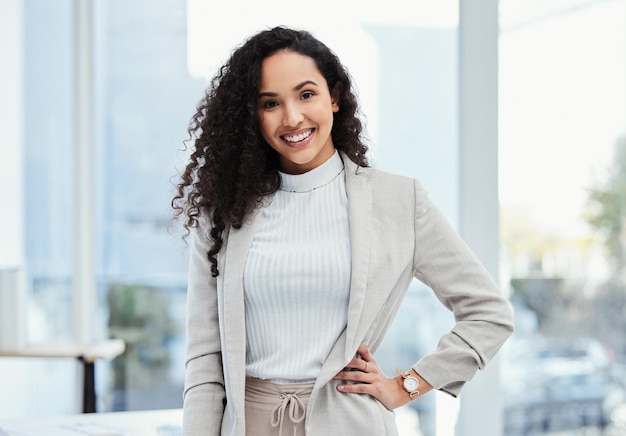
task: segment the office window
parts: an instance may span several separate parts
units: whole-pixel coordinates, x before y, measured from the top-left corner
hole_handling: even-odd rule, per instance
[[[25,249],[27,261],[27,273],[31,283],[27,329],[27,340],[32,342],[69,339],[73,336],[72,311],[73,182],[72,127],[72,98],[71,9],[69,0],[54,3],[48,2],[29,3],[24,5],[24,111],[25,209]]]
[[[123,356],[110,363],[97,362],[98,411],[181,407],[184,366],[182,362],[184,305],[187,262],[184,243],[168,232],[172,184],[189,117],[207,82],[192,78],[186,68],[186,10],[184,1],[169,1],[154,9],[151,2],[93,1],[93,146],[93,225],[95,250],[85,253],[95,264],[96,311],[88,317],[95,341],[111,337],[125,339],[127,349]],[[22,3],[24,62],[23,97],[24,101],[25,245],[27,288],[24,340],[28,343],[70,341],[77,337],[74,310],[74,297],[85,290],[76,287],[74,272],[74,245],[77,235],[74,186],[85,181],[75,179],[74,115],[73,2],[35,0]],[[38,389],[41,398],[30,413],[41,414],[68,413],[77,410],[73,389],[58,392],[58,384],[72,386],[77,378],[71,361],[23,361],[34,372],[50,372],[56,380]]]
[[[182,403],[184,322],[187,259],[184,244],[168,231],[175,166],[186,135],[186,127],[192,112],[206,85],[204,80],[193,78],[187,70],[186,5],[184,1],[165,1],[156,9],[150,1],[100,1],[96,3],[94,19],[97,30],[95,37],[96,79],[96,144],[98,156],[98,190],[96,196],[99,213],[97,262],[98,284],[101,306],[107,313],[102,329],[107,336],[124,339],[127,351],[111,364],[110,396],[104,396],[102,406],[114,410],[130,410],[180,407]]]
[[[623,278],[623,206],[625,102],[625,2],[547,2],[541,5],[530,2],[501,1],[500,72],[500,191],[502,234],[502,283],[509,288],[517,317],[517,332],[503,354],[502,381],[506,435],[585,431],[604,431],[608,434],[623,434],[626,423],[626,338],[626,285]]]

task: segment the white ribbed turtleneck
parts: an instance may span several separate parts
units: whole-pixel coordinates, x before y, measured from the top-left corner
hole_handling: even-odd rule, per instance
[[[351,263],[348,210],[343,162],[336,151],[331,158],[319,167],[300,175],[280,173],[282,185],[261,212],[253,242],[247,257],[244,273],[247,347],[246,375],[278,383],[309,382],[314,381],[333,344],[346,326],[350,283]]]

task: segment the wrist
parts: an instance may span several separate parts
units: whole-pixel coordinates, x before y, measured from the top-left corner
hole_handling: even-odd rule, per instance
[[[412,369],[405,372],[402,371],[398,368],[397,370],[398,374],[397,378],[401,388],[404,393],[408,398],[409,402],[415,399],[420,395],[421,379],[416,372]]]

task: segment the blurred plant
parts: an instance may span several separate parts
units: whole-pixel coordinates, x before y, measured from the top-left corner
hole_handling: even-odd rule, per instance
[[[607,169],[606,178],[590,189],[584,217],[592,229],[600,236],[603,243],[606,248],[611,272],[609,279],[601,285],[599,291],[589,307],[588,328],[614,349],[619,359],[626,362],[626,339],[623,334],[626,329],[626,218],[626,138],[622,137],[615,144],[612,161]]]
[[[621,279],[625,269],[626,243],[626,138],[622,137],[616,142],[612,161],[607,171],[605,180],[599,181],[597,185],[589,189],[587,204],[583,216],[594,232],[598,234],[608,251],[613,273],[613,279]]]
[[[170,315],[167,295],[164,291],[145,285],[122,284],[118,283],[109,285],[107,299],[109,311],[108,330],[110,338],[118,338],[126,341],[126,352],[115,360],[112,366],[114,390],[122,393],[128,388],[148,387],[155,386],[167,379],[167,374],[170,364],[170,357],[167,348],[167,343],[180,329]]]

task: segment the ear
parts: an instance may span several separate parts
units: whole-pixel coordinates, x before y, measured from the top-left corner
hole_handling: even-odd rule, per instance
[[[334,113],[338,112],[340,108],[339,105],[341,90],[342,85],[339,83],[337,83],[331,92],[331,100],[332,110]]]

